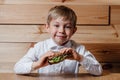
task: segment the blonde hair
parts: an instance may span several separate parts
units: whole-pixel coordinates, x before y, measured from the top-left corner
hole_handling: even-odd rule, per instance
[[[47,20],[47,24],[49,25],[51,20],[54,19],[58,18],[59,17],[64,17],[64,20],[70,20],[71,24],[75,27],[76,27],[77,18],[75,13],[72,9],[62,5],[58,6],[56,6],[52,8],[49,10]]]

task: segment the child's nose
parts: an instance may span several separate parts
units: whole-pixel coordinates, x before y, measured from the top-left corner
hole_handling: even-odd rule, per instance
[[[63,27],[60,27],[59,30],[60,33],[64,33],[64,31],[65,31]]]

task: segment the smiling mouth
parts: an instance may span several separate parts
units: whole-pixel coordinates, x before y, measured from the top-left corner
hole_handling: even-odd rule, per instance
[[[58,36],[56,37],[62,38],[66,38],[66,36]]]

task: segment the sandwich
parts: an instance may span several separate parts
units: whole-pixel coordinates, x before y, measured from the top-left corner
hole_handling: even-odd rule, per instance
[[[57,55],[51,58],[48,58],[48,63],[51,64],[55,64],[60,62],[66,59],[67,58],[73,56],[69,53],[66,53],[62,54],[58,52],[56,52]]]

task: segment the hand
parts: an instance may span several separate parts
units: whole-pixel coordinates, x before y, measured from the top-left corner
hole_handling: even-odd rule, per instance
[[[48,56],[49,58],[55,56],[55,53],[51,51],[47,51],[49,52],[46,52],[44,55],[43,54],[37,62],[33,62],[32,67],[34,70],[45,66],[49,65],[48,60]]]
[[[75,60],[80,61],[82,61],[83,58],[82,55],[78,54],[74,49],[70,48],[64,48],[60,50],[60,53],[64,53],[63,54],[68,53],[73,56],[68,57],[67,59]]]

